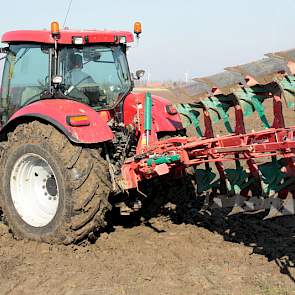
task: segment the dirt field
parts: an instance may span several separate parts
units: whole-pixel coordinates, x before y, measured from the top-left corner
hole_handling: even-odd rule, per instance
[[[0,224],[0,294],[62,294],[145,295],[166,294],[172,295],[221,294],[263,294],[268,295],[295,294],[295,217],[285,217],[262,222],[263,214],[226,217],[222,211],[213,211],[212,215],[205,213],[201,214],[189,204],[184,205],[183,214],[176,214],[178,208],[170,204],[144,223],[134,220],[121,221],[109,227],[94,244],[75,246],[54,246],[27,241],[15,241],[5,225]],[[290,112],[290,120],[294,120],[294,116]]]
[[[261,216],[237,216],[227,219],[218,211],[211,217],[194,216],[194,210],[191,211],[195,224],[189,224],[184,218],[183,223],[176,224],[167,216],[152,219],[148,225],[134,225],[129,227],[116,226],[110,234],[104,233],[93,245],[83,246],[54,246],[25,241],[14,241],[4,225],[0,225],[0,275],[0,294],[115,294],[129,295],[167,294],[171,295],[198,294],[295,294],[295,287],[294,283],[295,271],[293,267],[295,262],[295,218],[289,217],[264,222],[260,220]]]

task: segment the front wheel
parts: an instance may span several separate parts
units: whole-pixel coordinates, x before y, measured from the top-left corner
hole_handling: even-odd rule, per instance
[[[18,126],[13,133],[9,134],[8,141],[1,159],[2,177],[2,192],[1,205],[3,209],[5,219],[16,238],[25,238],[52,243],[62,243],[67,244],[76,242],[83,239],[96,229],[105,226],[105,213],[111,208],[108,199],[110,191],[110,185],[107,162],[100,155],[99,149],[91,149],[72,144],[64,135],[51,126],[36,121]]]

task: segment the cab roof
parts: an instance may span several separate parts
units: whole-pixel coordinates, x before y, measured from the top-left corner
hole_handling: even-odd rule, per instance
[[[58,41],[59,44],[73,44],[73,37],[82,37],[84,41],[83,42],[84,44],[89,43],[118,43],[121,37],[126,37],[126,43],[135,41],[132,33],[125,31],[113,31],[85,30],[81,31],[67,30],[61,30],[60,35]],[[50,44],[54,44],[54,39],[52,36],[51,31],[47,30],[19,30],[15,31],[11,31],[6,33],[2,36],[2,42],[8,43],[19,42],[30,42]]]

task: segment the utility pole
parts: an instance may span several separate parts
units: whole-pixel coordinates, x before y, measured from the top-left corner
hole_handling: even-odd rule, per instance
[[[188,83],[189,78],[189,74],[187,73],[185,73],[185,82]]]

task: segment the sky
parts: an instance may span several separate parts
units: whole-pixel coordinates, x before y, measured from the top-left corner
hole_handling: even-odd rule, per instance
[[[73,0],[67,20],[66,26],[75,29],[105,29],[132,30],[134,21],[142,21],[143,32],[138,44],[133,46],[129,51],[128,57],[131,70],[143,69],[150,73],[150,80],[184,80],[186,73],[189,78],[198,77],[214,74],[222,71],[224,67],[250,62],[262,58],[265,53],[294,48],[295,44],[294,32],[295,28],[295,0],[181,0],[123,0]],[[38,29],[49,28],[51,21],[56,20],[63,24],[69,3],[69,0],[25,0],[12,2],[1,0],[0,21],[0,35],[9,30],[24,29]]]

